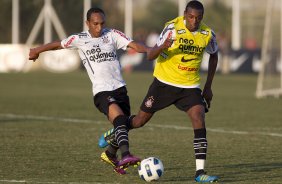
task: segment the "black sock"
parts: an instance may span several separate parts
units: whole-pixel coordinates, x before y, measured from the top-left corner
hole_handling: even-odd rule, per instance
[[[202,129],[195,129],[194,132],[194,147],[195,155],[196,159],[204,159],[204,160],[206,159],[207,149],[208,143],[207,145],[206,133],[206,129],[204,128],[200,128]]]
[[[108,157],[113,158],[117,158],[116,153],[117,152],[114,153],[113,154],[111,148],[110,150],[108,146],[108,148],[105,152]]]
[[[112,158],[116,158],[117,156],[117,151],[119,147],[118,146],[116,142],[117,141],[112,141],[114,142],[111,142],[107,148],[106,152],[107,156],[111,157]]]
[[[116,143],[116,139],[114,139],[114,140],[110,142],[110,144],[113,148],[118,149],[119,147],[117,141]]]
[[[129,149],[128,132],[127,124],[128,120],[128,117],[124,115],[119,115],[121,116],[116,117],[113,122],[114,122],[115,134],[116,141],[120,149],[122,157],[126,156],[126,155],[130,154]]]

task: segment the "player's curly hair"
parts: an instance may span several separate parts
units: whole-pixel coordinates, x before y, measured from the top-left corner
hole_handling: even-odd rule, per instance
[[[95,7],[90,8],[87,12],[87,15],[86,16],[88,21],[90,21],[91,14],[94,13],[102,13],[105,17],[105,13],[101,8]]]
[[[195,0],[193,0],[189,2],[188,3],[186,6],[185,10],[186,12],[188,8],[197,9],[198,10],[202,10],[204,15],[204,8],[203,4],[199,1]]]

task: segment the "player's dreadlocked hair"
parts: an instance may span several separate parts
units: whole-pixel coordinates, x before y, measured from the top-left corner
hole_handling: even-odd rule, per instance
[[[91,14],[94,13],[102,13],[105,17],[105,14],[103,10],[97,7],[93,7],[89,9],[87,13],[87,20],[90,21]]]
[[[202,10],[204,15],[204,8],[202,3],[196,0],[193,0],[189,2],[186,6],[185,10],[186,12],[188,8],[197,9],[198,10]]]

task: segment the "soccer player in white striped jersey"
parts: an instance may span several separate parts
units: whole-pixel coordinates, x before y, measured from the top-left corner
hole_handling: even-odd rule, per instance
[[[144,45],[134,41],[118,30],[106,28],[105,27],[106,16],[103,10],[99,8],[90,8],[87,13],[87,19],[86,23],[89,29],[88,31],[87,31],[72,35],[67,38],[60,41],[56,41],[30,49],[29,58],[31,60],[36,60],[42,52],[61,49],[77,49],[80,57],[85,68],[92,83],[93,100],[96,107],[107,116],[108,120],[114,125],[116,141],[110,144],[110,145],[106,151],[101,154],[101,159],[114,167],[114,170],[120,174],[125,174],[126,167],[138,164],[140,159],[132,155],[129,150],[128,135],[128,130],[126,124],[130,115],[130,105],[129,98],[127,94],[126,84],[121,73],[121,66],[117,56],[117,50],[122,49],[124,50],[129,47],[140,53],[147,53],[149,48]],[[118,147],[121,151],[121,160],[118,162],[117,153]]]

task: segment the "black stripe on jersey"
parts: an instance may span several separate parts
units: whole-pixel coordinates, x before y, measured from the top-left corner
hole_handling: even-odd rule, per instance
[[[86,54],[82,51],[82,52],[84,55],[89,66],[93,74],[94,74],[94,71],[90,64],[90,63],[87,57],[86,58]]]
[[[216,39],[216,35],[214,31],[211,31],[211,32],[214,38],[215,37]]]

